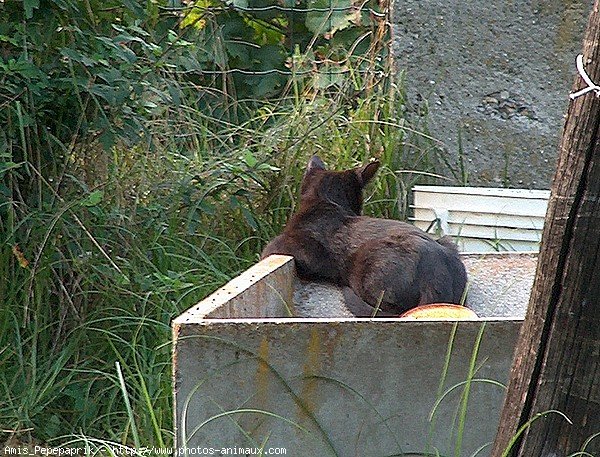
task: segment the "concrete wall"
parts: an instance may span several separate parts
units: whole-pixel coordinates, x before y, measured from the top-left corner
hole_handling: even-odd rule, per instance
[[[432,424],[427,421],[435,403],[453,326],[452,322],[400,321],[396,319],[295,319],[236,320],[220,319],[178,326],[176,337],[175,381],[177,438],[177,447],[252,447],[267,441],[267,447],[284,447],[288,456],[351,457],[370,457],[396,455],[422,455],[428,440],[444,455],[452,455],[457,432],[456,416],[464,386],[460,385],[443,400]],[[461,455],[470,456],[480,447],[494,439],[505,389],[486,382],[473,382],[471,389]],[[521,321],[487,321],[477,360],[479,369],[475,377],[506,383]],[[465,381],[469,372],[469,363],[482,322],[465,321],[458,324],[444,390]]]
[[[575,59],[582,46],[582,38],[592,0],[500,0],[491,2],[482,0],[396,0],[394,8],[394,52],[397,68],[405,72],[409,103],[414,109],[428,104],[430,133],[442,141],[452,156],[452,161],[458,169],[459,131],[462,137],[462,147],[471,185],[549,188],[554,169],[558,143],[575,71]]]

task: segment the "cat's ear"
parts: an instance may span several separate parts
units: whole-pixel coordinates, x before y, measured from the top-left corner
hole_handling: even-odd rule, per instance
[[[318,169],[320,170],[324,170],[326,169],[325,165],[321,159],[318,155],[313,155],[309,161],[306,168],[305,174],[307,174],[313,171]]]
[[[309,189],[313,187],[314,179],[315,177],[314,172],[318,170],[326,170],[325,165],[318,155],[313,155],[307,164],[305,172],[302,179],[301,190],[301,195],[305,194]]]
[[[372,179],[376,173],[380,165],[380,161],[373,161],[361,167],[354,169],[357,176],[361,186],[366,186]]]

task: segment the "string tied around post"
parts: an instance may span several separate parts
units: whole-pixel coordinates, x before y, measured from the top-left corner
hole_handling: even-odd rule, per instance
[[[576,63],[577,69],[581,77],[588,86],[581,90],[569,94],[570,99],[573,100],[592,91],[595,92],[596,96],[600,97],[600,86],[596,85],[591,79],[585,70],[583,60],[583,55],[579,54],[576,59]]]

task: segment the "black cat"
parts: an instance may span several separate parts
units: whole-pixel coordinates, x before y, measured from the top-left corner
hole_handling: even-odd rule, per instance
[[[370,316],[376,306],[383,311],[378,315],[396,315],[416,306],[431,303],[460,303],[467,281],[466,270],[459,257],[456,245],[447,237],[435,240],[422,230],[401,221],[361,216],[363,187],[374,177],[380,162],[373,162],[361,167],[345,171],[328,171],[319,156],[313,156],[309,162],[302,183],[299,210],[290,218],[282,234],[273,239],[263,250],[262,258],[272,254],[293,255],[299,276],[304,279],[323,280],[351,288],[348,306],[356,316]]]

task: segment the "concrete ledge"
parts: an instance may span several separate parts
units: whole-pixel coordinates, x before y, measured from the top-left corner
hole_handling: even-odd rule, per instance
[[[288,256],[274,255],[258,263],[235,278],[174,320],[174,325],[197,321],[199,319],[224,318],[280,317],[294,315],[292,296],[293,292],[294,266],[293,258]]]

